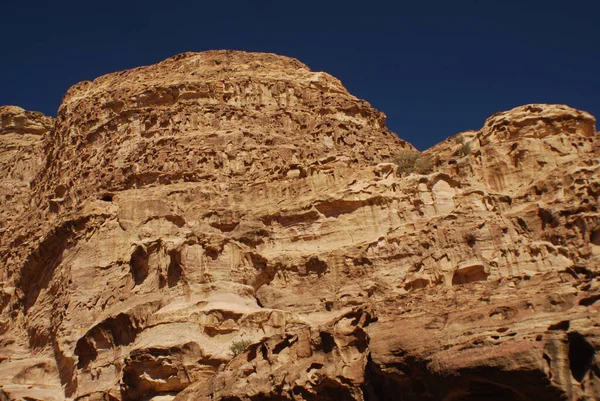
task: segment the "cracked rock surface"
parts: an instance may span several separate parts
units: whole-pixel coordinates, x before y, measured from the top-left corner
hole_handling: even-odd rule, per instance
[[[480,130],[461,133],[423,152],[434,166],[429,174],[404,174],[393,161],[397,155],[415,149],[386,128],[385,115],[350,94],[334,76],[313,71],[295,59],[270,54],[229,51],[180,54],[155,65],[106,75],[69,89],[55,119],[12,106],[0,108],[0,400],[253,400],[591,400],[600,398],[600,210],[600,145],[593,115],[561,105],[527,105],[491,116]]]

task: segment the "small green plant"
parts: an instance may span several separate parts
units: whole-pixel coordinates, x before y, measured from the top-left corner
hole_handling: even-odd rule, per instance
[[[430,158],[423,155],[419,151],[405,150],[399,153],[394,159],[394,163],[398,166],[398,171],[402,174],[410,174],[414,172],[420,174],[427,174],[431,172],[433,168],[433,164]]]
[[[457,152],[457,155],[461,157],[467,156],[471,153],[471,149],[470,144],[466,143],[466,142],[463,136],[460,136],[456,138],[456,142],[461,145],[461,146]]]
[[[242,353],[252,342],[248,340],[241,340],[239,341],[234,341],[230,346],[230,351],[231,353],[234,357]]]

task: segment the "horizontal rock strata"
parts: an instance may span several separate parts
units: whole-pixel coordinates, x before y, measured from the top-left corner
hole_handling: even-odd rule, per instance
[[[385,115],[348,93],[339,81],[326,73],[314,72],[295,59],[269,54],[229,51],[181,54],[155,65],[112,74],[73,86],[65,96],[56,120],[13,107],[0,108],[1,236],[0,351],[0,399],[59,400],[399,400],[589,400],[600,395],[598,272],[600,257],[600,148],[593,115],[561,105],[527,105],[489,117],[481,130],[461,133],[422,153],[432,168],[409,174],[395,163],[396,157],[416,150],[385,127]]]

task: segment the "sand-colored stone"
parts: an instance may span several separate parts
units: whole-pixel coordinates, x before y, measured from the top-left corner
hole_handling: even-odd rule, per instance
[[[1,237],[11,221],[19,216],[28,208],[30,199],[29,189],[31,181],[43,163],[43,159],[40,149],[43,135],[50,131],[54,123],[53,119],[38,112],[31,112],[15,106],[0,106],[0,235]]]
[[[400,174],[392,160],[397,153],[414,149],[385,128],[385,116],[351,94],[331,75],[311,71],[297,60],[272,54],[215,51],[181,54],[155,65],[107,75],[75,86],[67,92],[55,122],[16,108],[2,108],[2,133],[16,129],[5,115],[27,115],[24,133],[38,138],[15,148],[21,153],[0,153],[1,184],[10,188],[12,165],[19,165],[28,188],[3,213],[1,293],[0,396],[7,399],[140,400],[300,400],[394,400],[485,400],[596,399],[600,393],[600,366],[597,360],[600,241],[600,149],[593,116],[561,105],[528,105],[490,117],[481,130],[462,133],[425,151],[435,164],[432,174]],[[230,346],[245,340],[253,344],[234,359]],[[0,149],[11,148],[7,138],[0,134]],[[23,155],[41,162],[27,164]]]

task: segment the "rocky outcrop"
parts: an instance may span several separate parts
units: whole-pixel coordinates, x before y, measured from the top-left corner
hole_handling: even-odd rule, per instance
[[[177,396],[174,400],[225,400],[278,399],[282,400],[307,399],[339,400],[350,399],[362,399],[368,355],[368,337],[364,329],[372,322],[373,316],[368,310],[357,309],[343,311],[337,316],[323,324],[315,322],[292,331],[287,331],[283,334],[263,338],[260,342],[250,345],[243,354],[235,358],[222,369],[207,383],[195,383]]]
[[[43,159],[40,149],[43,135],[50,131],[54,123],[53,119],[38,112],[31,112],[15,106],[0,106],[0,113],[0,239],[12,220],[23,214],[28,206],[30,198],[30,182],[36,174],[41,166]]]
[[[431,174],[402,174],[393,162],[395,154],[414,149],[385,128],[385,116],[346,91],[339,81],[325,73],[314,73],[297,60],[270,54],[214,51],[176,56],[159,64],[108,75],[76,85],[67,92],[52,131],[36,147],[45,160],[31,171],[31,185],[19,215],[8,213],[0,250],[2,261],[2,329],[0,385],[6,399],[55,397],[82,400],[217,399],[221,400],[296,399],[386,400],[391,399],[421,400],[534,399],[593,399],[599,395],[597,266],[600,258],[599,179],[600,149],[592,115],[563,106],[529,105],[490,117],[481,130],[462,133],[424,152],[435,166]]]

